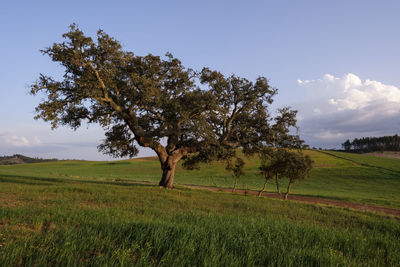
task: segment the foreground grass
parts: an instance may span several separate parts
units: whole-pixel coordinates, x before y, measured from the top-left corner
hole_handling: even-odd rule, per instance
[[[0,180],[0,265],[38,265],[42,266],[57,265],[135,265],[142,266],[154,265],[167,266],[200,265],[217,266],[274,265],[297,266],[303,265],[344,266],[378,265],[398,266],[400,262],[400,222],[397,218],[336,208],[296,203],[270,199],[199,191],[182,188],[166,190],[155,187],[115,181],[77,180],[66,178],[33,178],[16,176]]]
[[[293,185],[293,194],[313,196],[370,204],[400,208],[400,159],[392,159],[354,154],[335,152],[324,153],[316,151],[305,151],[315,160],[315,166],[307,180]],[[156,158],[109,162],[65,161],[7,166],[0,166],[0,181],[7,181],[16,176],[20,177],[19,183],[33,183],[29,180],[25,181],[22,177],[41,179],[46,178],[56,178],[86,181],[87,180],[110,181],[147,181],[157,183],[160,178],[161,172],[159,164]],[[175,180],[176,184],[191,184],[224,187],[232,187],[234,178],[225,170],[223,163],[214,163],[209,165],[202,165],[200,170],[188,171],[178,167]],[[247,159],[244,176],[239,180],[238,187],[259,190],[263,184],[263,179],[258,173],[258,158]],[[267,186],[267,191],[275,191],[275,185],[273,182]],[[281,185],[284,190],[286,185],[283,180]]]

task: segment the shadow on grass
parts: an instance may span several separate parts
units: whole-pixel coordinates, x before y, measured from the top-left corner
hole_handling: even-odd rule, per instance
[[[341,159],[346,160],[353,163],[357,164],[361,166],[367,167],[374,168],[385,171],[387,171],[397,174],[395,175],[400,175],[400,171],[394,170],[392,169],[374,165],[361,162],[341,156],[330,153],[326,151],[318,151],[318,152],[329,155],[333,157],[335,157]]]
[[[55,183],[63,183],[65,182],[60,179],[52,178],[30,177],[32,176],[11,175],[0,175],[0,182],[11,183],[23,184],[28,185],[52,185]]]
[[[88,180],[65,178],[50,178],[38,177],[15,175],[0,175],[0,183],[11,183],[29,185],[47,185],[70,184],[87,184],[110,185],[124,186],[145,187],[153,187],[158,186],[154,183],[134,181],[124,180],[126,181],[112,181],[92,180]]]

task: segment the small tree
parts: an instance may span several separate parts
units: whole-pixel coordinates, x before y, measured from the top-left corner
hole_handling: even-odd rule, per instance
[[[350,151],[352,146],[352,145],[349,139],[348,139],[342,144],[342,148],[343,147],[345,151]]]
[[[266,139],[262,147],[258,149],[261,162],[259,169],[265,180],[262,190],[258,194],[260,197],[264,191],[269,180],[275,179],[278,194],[281,194],[279,184],[279,177],[286,172],[287,165],[286,163],[287,149],[302,149],[305,147],[303,139],[302,141],[297,134],[291,134],[289,129],[294,128],[298,130],[296,117],[297,111],[294,111],[287,107],[278,110],[278,114],[274,119],[274,123],[271,128],[271,135],[265,135]],[[271,147],[267,145],[271,143]]]
[[[227,162],[226,169],[227,170],[233,173],[232,174],[235,180],[234,181],[234,185],[232,189],[232,192],[235,192],[238,180],[239,180],[240,176],[244,174],[243,168],[244,168],[245,163],[241,158],[237,157],[233,159],[229,159]]]
[[[287,188],[287,190],[284,196],[284,198],[286,201],[290,192],[291,186],[294,182],[302,180],[309,176],[309,174],[312,168],[313,162],[310,157],[310,156],[302,154],[301,152],[291,152],[287,151],[284,163],[286,166],[284,176],[288,178],[289,182]]]
[[[259,169],[260,169],[260,173],[264,176],[265,180],[264,185],[262,189],[259,193],[259,197],[264,190],[269,180],[275,179],[278,194],[281,194],[279,184],[279,180],[282,176],[286,174],[288,166],[287,161],[287,157],[288,153],[287,149],[282,148],[268,147],[264,147],[260,152],[261,163]]]
[[[276,168],[276,161],[274,161],[274,152],[272,148],[263,148],[260,153],[260,157],[261,163],[259,169],[260,170],[260,174],[264,177],[265,181],[263,187],[259,192],[258,196],[261,196],[265,189],[269,180],[271,180],[277,175],[278,171]]]

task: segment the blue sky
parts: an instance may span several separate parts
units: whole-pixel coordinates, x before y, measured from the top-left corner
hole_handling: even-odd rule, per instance
[[[103,131],[97,127],[84,127],[75,132],[67,128],[60,128],[52,132],[48,123],[33,120],[34,108],[41,98],[28,95],[28,85],[36,80],[40,73],[59,76],[63,70],[38,51],[43,48],[61,40],[61,34],[67,31],[70,24],[76,22],[85,33],[92,36],[100,28],[121,42],[124,48],[140,55],[151,53],[162,56],[169,51],[187,66],[198,70],[206,66],[228,74],[234,73],[252,80],[259,76],[265,76],[280,91],[275,103],[276,107],[290,105],[298,110],[302,135],[311,146],[336,147],[346,139],[368,135],[382,135],[399,133],[400,125],[400,89],[400,33],[399,1],[303,1],[8,1],[0,3],[0,115],[0,154],[22,153],[32,156],[102,160],[110,158],[97,152],[96,146],[103,137]],[[143,149],[141,156],[150,153]]]

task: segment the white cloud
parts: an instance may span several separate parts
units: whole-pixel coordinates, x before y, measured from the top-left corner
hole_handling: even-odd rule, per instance
[[[38,145],[42,143],[40,139],[38,138],[40,137],[34,136],[33,139],[33,144]]]
[[[76,131],[71,130],[67,128],[61,127],[53,131],[48,124],[40,122],[35,122],[31,124],[19,124],[11,128],[0,129],[0,156],[17,154],[21,154],[32,157],[70,159],[105,160],[116,160],[111,157],[98,152],[97,147],[104,138],[104,130],[97,126],[82,127]],[[138,156],[142,156],[156,155],[150,149],[141,149]]]
[[[13,132],[13,134],[7,131],[5,132],[0,133],[0,148],[9,147],[23,148],[24,147],[31,147],[39,145],[42,143],[38,136],[29,137],[23,136]]]
[[[329,131],[326,131],[319,133],[319,138],[323,140],[329,140],[339,138],[343,138],[343,134],[341,133],[332,133],[332,132],[328,130]]]
[[[11,136],[5,136],[4,139],[5,143],[9,145],[17,147],[21,147],[30,146],[30,143],[26,137],[13,135]]]
[[[302,119],[299,123],[301,127],[303,136],[309,144],[329,145],[340,145],[345,139],[357,137],[368,136],[392,135],[400,132],[400,89],[392,85],[387,85],[377,81],[369,80],[362,81],[359,77],[351,73],[339,78],[329,74],[324,75],[322,79],[312,80],[298,80],[298,84],[306,90],[306,100],[293,106],[299,110],[299,115]]]

